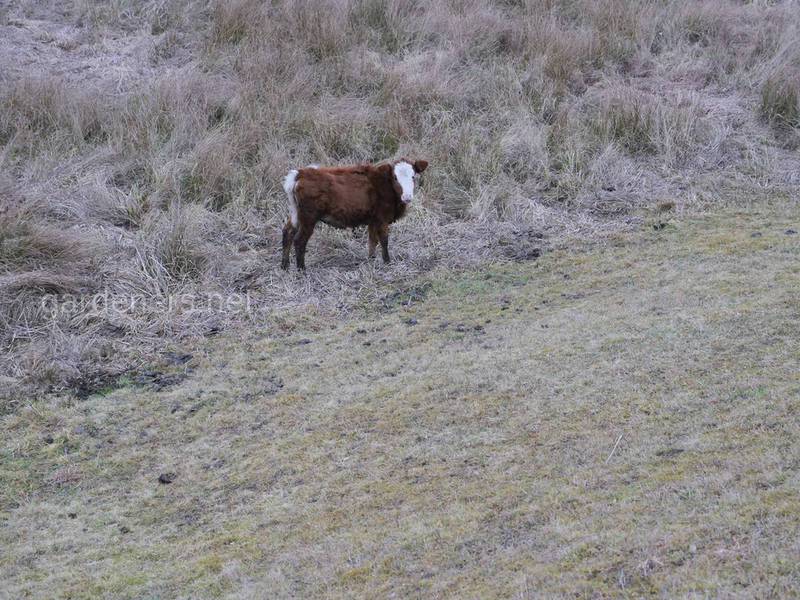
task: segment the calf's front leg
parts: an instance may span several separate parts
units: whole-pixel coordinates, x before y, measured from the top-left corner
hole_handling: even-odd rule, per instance
[[[382,251],[382,256],[384,263],[388,264],[391,261],[388,248],[389,232],[389,225],[385,224],[380,226],[378,232],[380,242]]]

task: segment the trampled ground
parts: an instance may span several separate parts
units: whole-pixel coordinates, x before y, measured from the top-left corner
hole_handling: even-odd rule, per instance
[[[487,267],[464,275],[438,270],[388,307],[339,323],[307,316],[283,330],[255,330],[247,337],[213,338],[159,385],[134,383],[81,401],[47,399],[3,416],[0,480],[0,569],[5,597],[472,597],[611,596],[784,597],[800,592],[797,557],[800,553],[800,429],[797,416],[800,405],[800,237],[797,205],[780,204],[680,220],[590,246],[554,251],[533,262]]]

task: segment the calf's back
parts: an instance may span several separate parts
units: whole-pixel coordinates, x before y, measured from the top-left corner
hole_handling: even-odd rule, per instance
[[[391,180],[391,171],[366,165],[365,166],[342,168],[311,168],[299,170],[295,191],[299,212],[308,219],[321,220],[340,227],[350,227],[378,222],[392,222],[401,216],[405,208],[397,199]]]

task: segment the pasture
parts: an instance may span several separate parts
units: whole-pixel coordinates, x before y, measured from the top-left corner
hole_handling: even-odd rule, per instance
[[[800,229],[800,6],[797,1],[671,0],[110,0],[0,2],[0,598],[459,597],[786,597],[798,594],[798,316]],[[338,230],[324,223],[364,222],[358,205],[343,219],[320,213],[303,271],[281,269],[282,228],[292,216],[283,179],[294,169],[398,161],[402,156],[428,168],[395,171],[394,188],[413,198],[391,230],[391,263],[384,265],[385,228]],[[300,199],[299,211],[321,206],[322,182]]]
[[[794,205],[710,214],[664,228],[615,237],[608,245],[552,252],[538,262],[488,267],[457,276],[442,268],[423,280],[425,293],[398,295],[387,306],[339,324],[312,314],[281,332],[264,326],[243,336],[220,336],[171,371],[171,386],[132,382],[84,400],[36,401],[3,419],[0,566],[7,597],[231,597],[790,597],[800,590],[796,561],[800,528],[798,485],[800,385],[798,236],[784,233],[799,221]]]

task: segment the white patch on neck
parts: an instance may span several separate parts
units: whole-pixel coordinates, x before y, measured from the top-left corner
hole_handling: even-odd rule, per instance
[[[415,173],[412,165],[404,161],[400,161],[394,167],[394,175],[402,189],[401,200],[405,203],[409,203],[412,201],[414,192],[414,177]]]

